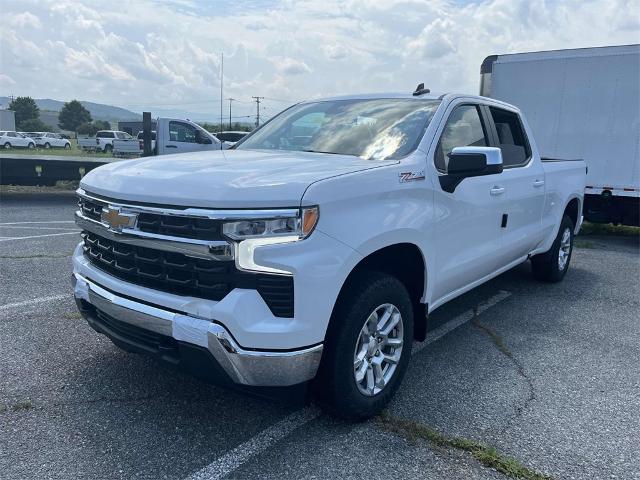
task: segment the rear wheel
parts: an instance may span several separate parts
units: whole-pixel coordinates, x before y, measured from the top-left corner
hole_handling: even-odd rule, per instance
[[[573,222],[569,216],[564,215],[556,238],[550,250],[543,254],[537,255],[531,258],[533,275],[538,280],[549,282],[557,282],[561,281],[568,270],[572,253],[574,236],[574,226]]]
[[[28,145],[28,149],[33,149],[35,148],[35,144],[30,142]]]
[[[106,145],[105,145],[104,149],[104,153],[109,153],[111,152],[113,148],[112,145],[108,144]]]
[[[71,147],[70,143],[66,143],[64,147],[66,149],[70,149]]]
[[[356,276],[342,295],[334,313],[325,343],[322,361],[316,384],[318,395],[324,406],[337,415],[350,420],[363,420],[380,412],[392,398],[401,382],[409,362],[413,337],[413,313],[411,299],[404,285],[394,277],[374,271]]]
[[[11,148],[11,144],[8,142],[7,142],[2,146],[6,149],[10,149]]]
[[[51,147],[49,143],[45,143],[44,146],[45,149],[49,149]]]

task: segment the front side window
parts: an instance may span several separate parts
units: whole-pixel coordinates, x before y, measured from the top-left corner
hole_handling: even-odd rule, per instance
[[[302,151],[359,156],[366,159],[377,160],[400,158],[415,150],[440,102],[436,100],[390,98],[388,99],[360,99],[327,101],[299,104],[284,111],[249,137],[239,143],[236,148],[241,149]]]
[[[448,165],[449,156],[452,150],[457,147],[470,146],[488,146],[487,137],[481,119],[478,107],[473,105],[462,105],[455,108],[447,120],[435,153],[434,162],[438,171],[446,174]]]
[[[504,168],[523,165],[527,163],[531,155],[530,148],[519,117],[516,113],[493,107],[489,107],[493,121],[495,125],[502,154]]]
[[[171,121],[169,124],[169,129],[170,141],[190,143],[197,143],[197,129],[192,125],[181,122]]]

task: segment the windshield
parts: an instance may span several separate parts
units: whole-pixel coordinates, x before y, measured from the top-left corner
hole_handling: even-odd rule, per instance
[[[395,99],[341,100],[299,104],[284,111],[253,134],[237,145],[236,149],[280,150],[307,151],[351,155],[374,160],[390,159],[403,157],[415,150],[428,124],[440,102],[436,100],[406,99]]]

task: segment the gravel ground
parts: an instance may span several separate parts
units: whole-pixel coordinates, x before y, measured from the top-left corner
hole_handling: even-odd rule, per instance
[[[88,327],[75,311],[70,284],[70,254],[79,238],[71,219],[75,201],[71,192],[3,192],[0,205],[0,479],[131,478],[186,478],[212,462],[225,466],[207,478],[283,478],[503,478],[507,477],[479,463],[468,453],[392,432],[377,419],[351,426],[323,414],[312,414],[304,425],[278,437],[279,426],[301,411],[315,411],[304,403],[304,390],[291,400],[289,391],[270,399],[205,383],[147,358],[123,352]],[[481,303],[500,294],[504,299],[415,354],[401,389],[387,411],[387,421],[404,420],[427,426],[445,435],[483,442],[531,469],[556,478],[640,478],[640,369],[640,286],[640,250],[637,237],[589,237],[578,242],[569,272],[562,284],[550,285],[532,281],[528,264],[520,266],[442,307],[432,315],[432,327],[441,330]]]

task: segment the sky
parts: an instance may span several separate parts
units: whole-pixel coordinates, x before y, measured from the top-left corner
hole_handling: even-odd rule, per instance
[[[446,0],[323,0],[317,1],[265,0],[238,1],[154,0],[111,1],[41,0],[1,0],[2,20],[0,24],[0,95],[24,95],[68,101],[73,98],[121,106],[134,111],[183,110],[218,119],[220,114],[221,57],[224,53],[224,117],[228,120],[229,98],[234,98],[232,116],[239,121],[256,112],[251,96],[264,96],[261,113],[265,119],[298,100],[354,93],[412,91],[421,81],[434,92],[478,93],[480,64],[487,55],[542,50],[640,43],[640,0],[486,0],[482,1]]]

